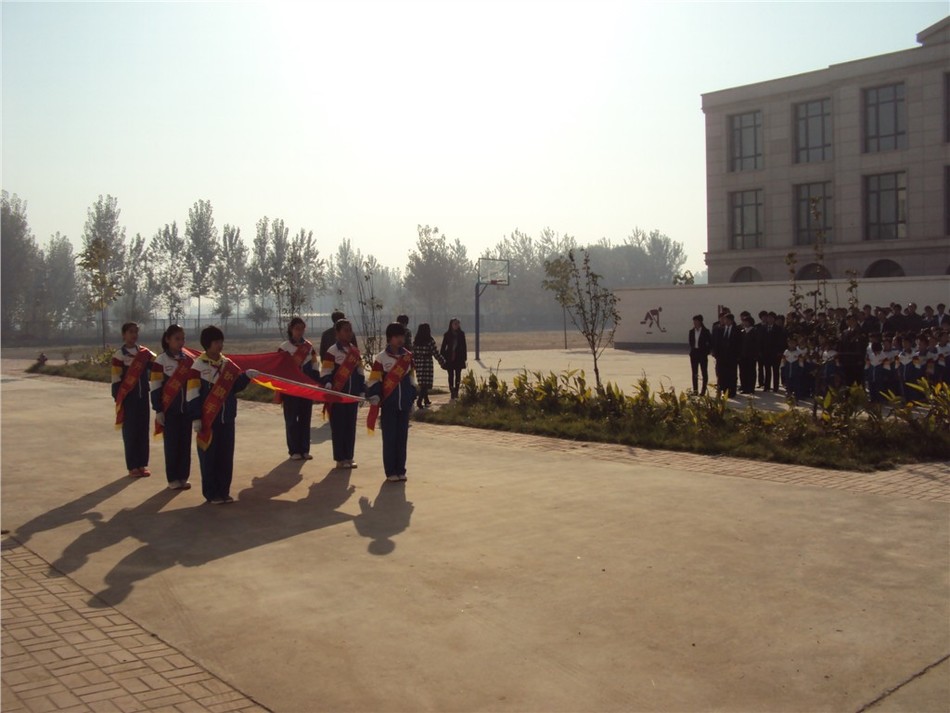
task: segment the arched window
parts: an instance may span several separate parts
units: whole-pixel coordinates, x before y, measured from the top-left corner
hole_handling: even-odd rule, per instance
[[[881,259],[871,264],[867,269],[864,276],[866,278],[878,278],[901,277],[906,276],[903,268],[897,263],[888,259]]]
[[[762,281],[762,277],[759,271],[752,267],[745,266],[736,270],[731,278],[730,282],[734,283],[753,282],[758,282]]]
[[[803,281],[821,279],[832,279],[832,276],[826,267],[817,263],[809,263],[798,270],[794,279]]]

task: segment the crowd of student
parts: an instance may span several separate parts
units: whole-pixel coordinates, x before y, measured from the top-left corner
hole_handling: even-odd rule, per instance
[[[708,356],[714,357],[718,392],[731,397],[738,393],[749,395],[757,390],[779,392],[801,399],[824,395],[828,389],[863,385],[872,401],[883,402],[888,391],[910,402],[920,392],[912,387],[925,378],[932,384],[950,381],[950,316],[946,312],[946,305],[926,306],[920,315],[914,302],[904,306],[893,302],[889,307],[833,308],[823,311],[808,309],[783,315],[760,310],[757,322],[749,311],[740,312],[738,324],[730,308],[720,307],[720,317],[710,330],[705,327],[703,315],[695,315],[689,336],[693,392],[706,394],[708,379]]]
[[[205,327],[200,334],[201,354],[185,350],[185,330],[174,324],[162,334],[160,355],[138,344],[139,326],[130,322],[122,326],[123,345],[112,356],[112,394],[116,407],[116,428],[121,428],[129,477],[150,477],[149,462],[150,413],[154,411],[154,434],[163,438],[167,486],[171,490],[189,490],[193,433],[197,446],[203,497],[211,504],[233,503],[230,493],[234,464],[236,397],[259,374],[241,368],[223,353],[224,333],[216,326]],[[467,362],[466,338],[457,319],[452,320],[437,349],[428,324],[419,325],[414,343],[407,327],[408,317],[401,315],[385,329],[386,347],[372,358],[369,378],[365,377],[364,364],[351,323],[338,311],[331,316],[333,325],[323,333],[318,349],[305,338],[306,323],[299,317],[289,321],[286,340],[277,349],[289,353],[300,372],[321,386],[347,398],[324,405],[331,431],[332,455],[337,469],[355,469],[354,453],[359,406],[368,402],[367,428],[374,430],[378,419],[381,427],[384,470],[387,481],[406,481],[406,454],[411,409],[428,407],[436,360],[448,373],[451,396],[457,398],[461,373]],[[292,460],[309,460],[313,399],[283,394],[281,398],[288,454]]]

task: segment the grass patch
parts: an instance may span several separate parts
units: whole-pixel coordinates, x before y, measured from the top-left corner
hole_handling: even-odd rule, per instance
[[[610,443],[641,447],[864,472],[893,468],[899,464],[950,459],[950,390],[944,385],[922,390],[920,404],[893,404],[886,408],[867,403],[862,391],[830,392],[813,413],[797,408],[779,412],[730,408],[723,399],[690,396],[667,389],[654,393],[643,379],[631,397],[609,384],[600,390],[588,388],[582,372],[566,372],[560,375],[522,374],[515,378],[512,389],[495,375],[478,379],[470,371],[463,381],[460,400],[437,410],[417,411],[414,417],[421,422],[457,425],[582,441]]]

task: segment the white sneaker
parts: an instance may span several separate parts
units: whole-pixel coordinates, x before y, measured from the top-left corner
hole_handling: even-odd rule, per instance
[[[302,454],[302,459],[307,460],[312,460],[313,456],[309,453]]]
[[[292,460],[302,460],[303,458],[304,457],[300,454],[296,453],[290,456],[291,461]]]
[[[182,489],[182,481],[178,480],[170,481],[167,486],[167,490],[178,490]]]
[[[392,476],[387,476],[386,479],[389,482],[396,482],[400,481],[400,476],[394,475],[390,475]]]
[[[347,467],[351,469],[355,469],[359,466],[352,460],[348,460],[350,461],[347,461]]]

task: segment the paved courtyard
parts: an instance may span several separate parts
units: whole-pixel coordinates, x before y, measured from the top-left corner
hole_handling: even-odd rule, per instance
[[[50,377],[28,377],[5,368],[2,387],[2,527],[9,532],[3,550],[3,710],[544,711],[828,710],[946,711],[950,706],[950,465],[934,464],[875,474],[854,474],[417,424],[410,430],[409,483],[383,484],[378,437],[358,434],[358,469],[350,473],[331,470],[327,427],[315,420],[313,462],[287,461],[280,413],[273,405],[240,403],[233,506],[205,506],[198,490],[165,492],[160,442],[153,445],[152,479],[127,480],[106,386]]]

